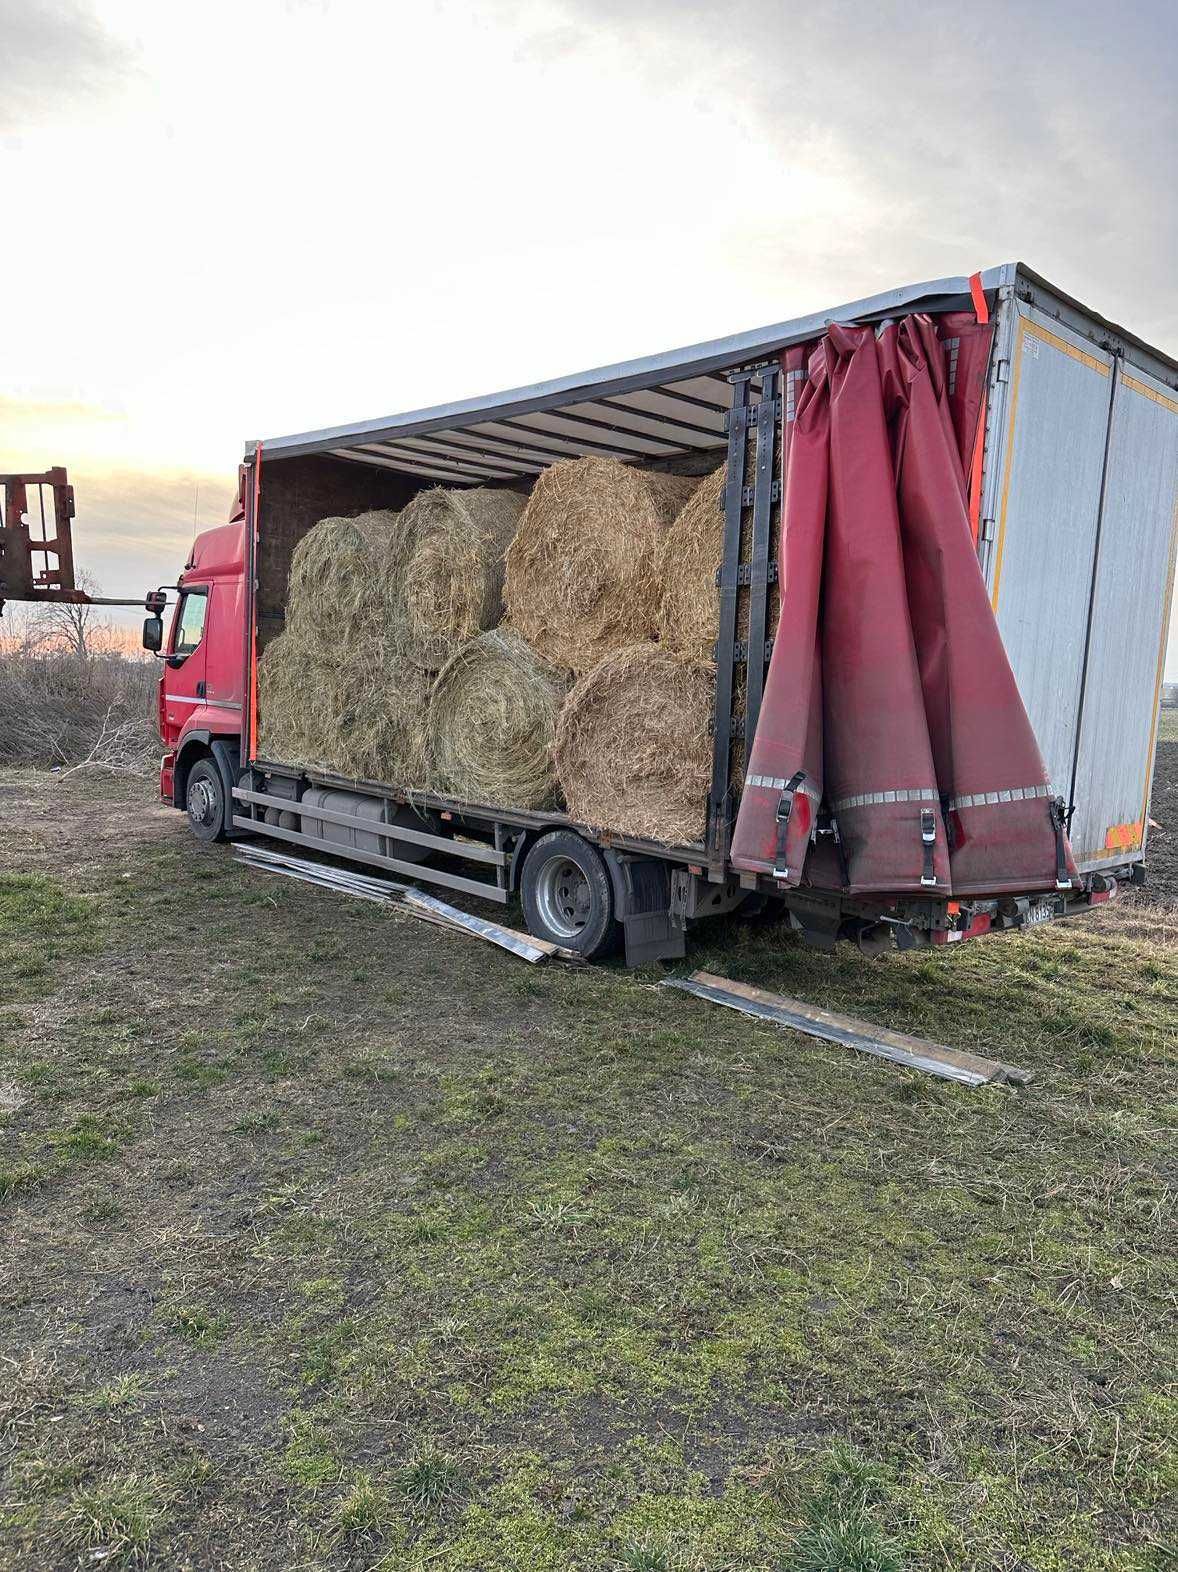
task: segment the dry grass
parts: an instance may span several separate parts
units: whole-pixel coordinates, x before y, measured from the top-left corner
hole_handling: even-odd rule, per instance
[[[0,762],[69,768],[85,764],[117,771],[148,774],[158,764],[160,745],[155,716],[155,695],[159,671],[155,662],[131,661],[116,655],[84,656],[56,653],[41,656],[13,653],[0,655]]]
[[[616,651],[575,684],[566,701],[557,730],[556,758],[558,775],[573,819],[596,827],[677,844],[691,844],[703,839],[712,759],[711,722],[715,669],[706,662],[681,657],[652,642]]]
[[[468,801],[525,808],[556,807],[559,796],[552,756],[558,714],[569,685],[569,675],[541,659],[517,634],[502,629],[483,633],[462,648],[444,667],[436,682],[429,709],[429,734],[434,788]]]
[[[407,536],[403,581],[405,652],[411,660],[436,672],[460,647],[481,632],[497,626],[503,614],[504,557],[523,511],[525,498],[514,491],[485,487],[454,491],[439,487],[420,492],[401,515]]]
[[[659,588],[657,631],[659,639],[669,646],[708,659],[712,658],[719,625],[719,594],[715,575],[721,563],[724,522],[723,500],[727,469],[726,463],[699,484],[666,533],[659,552],[657,569]]]
[[[658,592],[657,563],[659,546],[675,515],[697,485],[697,480],[641,471],[612,459],[588,458],[558,462],[542,474],[536,483],[507,556],[505,601],[509,623],[544,657],[583,675],[612,651],[655,636]]]

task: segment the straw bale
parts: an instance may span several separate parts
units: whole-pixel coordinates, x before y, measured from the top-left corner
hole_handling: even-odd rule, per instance
[[[570,674],[545,662],[513,631],[498,629],[482,633],[460,649],[440,672],[431,697],[428,726],[433,781],[437,791],[472,802],[529,809],[557,807],[559,796],[552,757],[557,718],[569,686]]]
[[[653,637],[656,631],[658,546],[675,516],[697,485],[697,480],[640,470],[610,458],[586,458],[556,462],[538,478],[508,552],[504,596],[508,622],[547,660],[580,673],[588,672],[612,651]]]
[[[709,663],[680,656],[655,643],[646,643],[615,651],[576,683],[568,695],[557,727],[556,768],[572,817],[593,827],[678,844],[692,844],[704,839],[712,754],[711,725],[715,670]]]

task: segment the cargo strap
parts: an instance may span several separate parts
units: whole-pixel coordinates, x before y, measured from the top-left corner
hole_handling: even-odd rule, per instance
[[[933,810],[923,809],[921,813],[921,836],[923,851],[923,870],[920,882],[922,886],[932,886],[937,883],[934,858],[936,839],[936,820]]]
[[[805,771],[797,771],[786,783],[781,792],[776,811],[777,834],[774,860],[773,875],[776,879],[783,880],[789,878],[789,868],[786,860],[788,831],[796,794],[802,787],[805,780]]]
[[[1071,889],[1072,881],[1068,873],[1065,836],[1066,830],[1066,812],[1063,797],[1055,797],[1050,804],[1049,811],[1055,838],[1056,872],[1056,889]]]
[[[976,272],[969,278],[971,297],[976,319],[982,325],[988,324],[990,319],[988,305],[982,283],[980,272]]]

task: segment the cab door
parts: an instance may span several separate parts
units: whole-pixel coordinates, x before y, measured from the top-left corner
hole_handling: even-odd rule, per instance
[[[163,681],[163,719],[167,742],[174,742],[186,725],[195,709],[204,705],[206,699],[207,631],[209,604],[209,586],[186,586],[182,590],[173,618]]]

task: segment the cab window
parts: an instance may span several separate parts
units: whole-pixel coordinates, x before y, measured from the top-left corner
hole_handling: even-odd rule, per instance
[[[205,590],[184,591],[179,605],[175,627],[173,654],[180,656],[191,654],[199,645],[204,629],[208,596]]]

